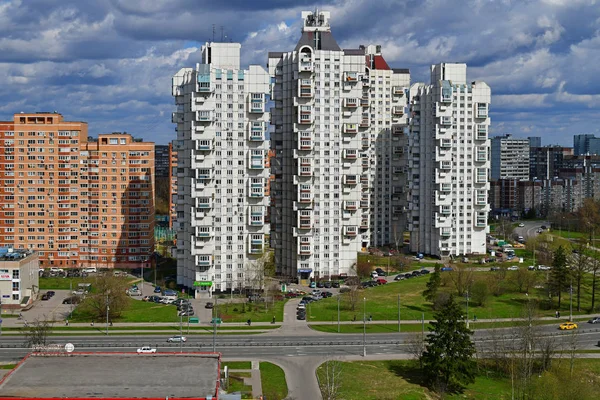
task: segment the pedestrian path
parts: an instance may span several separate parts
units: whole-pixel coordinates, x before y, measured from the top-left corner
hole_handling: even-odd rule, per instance
[[[252,366],[250,382],[248,383],[252,385],[252,396],[256,399],[261,397],[263,392],[262,389],[261,375],[260,368],[260,362],[254,359],[251,363]]]

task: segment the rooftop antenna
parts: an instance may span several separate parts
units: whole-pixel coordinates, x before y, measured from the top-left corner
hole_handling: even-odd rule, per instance
[[[214,43],[215,39],[215,34],[216,32],[215,28],[215,24],[212,24],[212,40]]]
[[[224,42],[224,27],[222,26],[220,27],[221,31],[221,42]]]

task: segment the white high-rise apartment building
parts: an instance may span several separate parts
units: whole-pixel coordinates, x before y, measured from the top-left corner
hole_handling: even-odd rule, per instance
[[[514,179],[524,181],[529,180],[530,157],[530,148],[529,139],[523,138],[514,138],[509,134],[506,135],[491,137],[491,179],[497,180],[500,179]]]
[[[381,55],[378,45],[343,51],[331,35],[328,12],[302,12],[304,23],[301,37],[293,52],[269,52],[269,72],[274,81],[272,96],[273,102],[271,147],[275,154],[272,170],[274,177],[272,192],[271,243],[275,250],[275,263],[281,275],[302,280],[353,273],[358,252],[370,245],[372,239],[370,230],[374,230],[381,243],[389,243],[391,235],[404,229],[399,213],[406,198],[402,196],[400,173],[402,173],[408,87],[410,82],[408,70],[391,70]],[[395,191],[388,184],[396,181],[399,188]],[[393,222],[400,226],[394,229]]]
[[[409,202],[410,212],[409,229],[411,233],[410,250],[442,257],[471,254],[481,254],[486,252],[487,215],[489,210],[488,199],[489,149],[488,130],[490,123],[488,115],[491,93],[489,86],[482,82],[467,82],[466,64],[442,63],[431,67],[431,84],[415,83],[410,90],[411,121],[409,142],[410,152]]]
[[[177,206],[177,282],[189,288],[195,287],[195,297],[209,297],[215,291],[223,291],[250,286],[257,263],[265,249],[265,236],[270,228],[266,221],[268,202],[269,180],[267,135],[269,115],[266,111],[270,82],[268,72],[260,66],[252,65],[246,70],[240,68],[240,44],[210,42],[202,47],[202,63],[193,68],[183,68],[173,78],[173,92],[178,110],[173,115],[173,122],[177,124],[177,140],[173,143],[178,155],[177,177],[178,181]]]

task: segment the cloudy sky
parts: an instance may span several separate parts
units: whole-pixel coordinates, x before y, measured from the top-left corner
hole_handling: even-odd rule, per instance
[[[193,66],[199,59],[199,45],[212,38],[214,23],[218,41],[222,34],[229,40],[242,43],[243,64],[257,63],[266,66],[266,51],[292,50],[300,35],[300,12],[318,7],[332,12],[332,32],[343,48],[355,48],[361,44],[382,44],[385,58],[392,67],[411,68],[412,81],[428,81],[428,65],[440,62],[467,62],[469,79],[486,81],[492,88],[492,126],[494,134],[511,133],[516,136],[542,135],[543,144],[572,145],[572,134],[600,132],[600,0],[324,0],[318,3],[304,0],[0,0],[0,75],[5,77],[0,88],[0,120],[11,120],[13,113],[57,110],[69,120],[88,121],[91,135],[122,130],[163,145],[176,137],[169,117],[174,108],[171,94],[171,77],[179,68]]]

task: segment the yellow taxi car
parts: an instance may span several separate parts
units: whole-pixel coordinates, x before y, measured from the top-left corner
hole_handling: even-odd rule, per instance
[[[572,322],[565,322],[561,324],[560,323],[559,329],[562,330],[568,330],[577,329],[578,327],[576,323]]]

